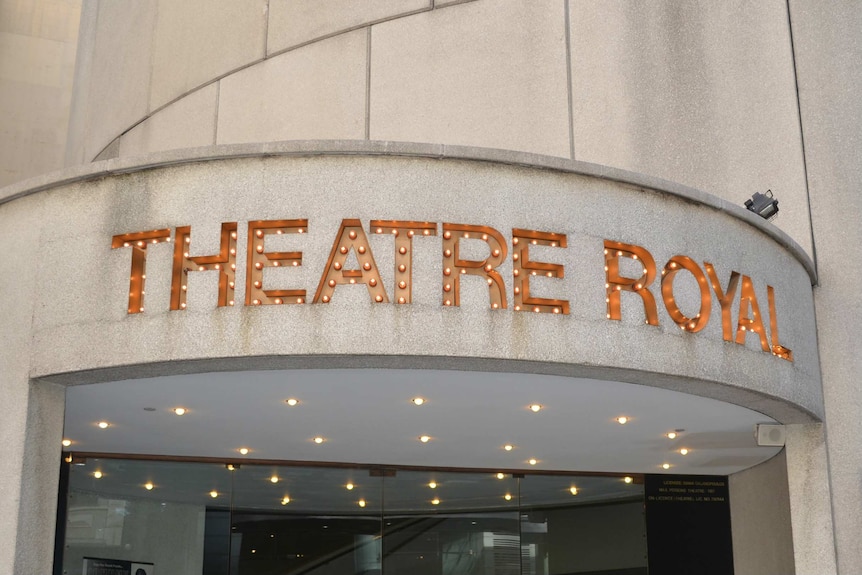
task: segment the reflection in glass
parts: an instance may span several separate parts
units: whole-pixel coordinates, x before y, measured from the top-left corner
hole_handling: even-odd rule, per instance
[[[221,464],[100,459],[90,459],[83,465],[71,465],[63,567],[68,575],[82,575],[84,557],[153,563],[158,575],[487,575],[557,575],[596,572],[646,574],[646,560],[642,486],[613,477],[527,475],[523,477],[485,472],[455,472],[327,467],[278,466],[246,463],[232,470]]]

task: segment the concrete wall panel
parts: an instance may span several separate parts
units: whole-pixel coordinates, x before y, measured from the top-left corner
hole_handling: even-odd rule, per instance
[[[568,127],[566,55],[564,3],[552,0],[525,2],[504,0],[473,2],[376,25],[372,29],[370,97],[370,139],[455,144],[507,149],[565,157],[570,155]]]
[[[783,450],[779,455],[760,465],[730,476],[729,481],[734,560],[734,575],[794,575],[794,556],[787,472],[787,459]],[[769,497],[764,497],[765,492],[769,493]]]
[[[862,212],[862,163],[859,158],[862,147],[862,68],[859,64],[862,60],[862,3],[850,0],[825,4],[801,0],[791,0],[790,5],[798,67],[800,97],[812,206],[812,215],[821,285],[816,294],[819,341],[823,364],[824,392],[828,419],[826,433],[830,464],[839,574],[862,573],[862,548],[858,541],[862,526],[862,451],[859,444],[862,433],[862,388],[859,384],[862,359],[855,346],[862,334],[862,299],[858,295],[862,277],[862,228],[859,223]]]
[[[780,200],[780,217],[774,222],[812,255],[806,187],[786,4],[783,0],[756,2],[647,2],[572,0],[570,8],[574,146],[577,159],[649,174],[693,186],[740,205],[754,193],[771,189]]]
[[[330,0],[323,2],[316,0],[276,0],[270,2],[267,54],[276,52],[340,32],[382,20],[431,9],[433,0]]]
[[[215,134],[216,112],[219,84],[214,83],[192,93],[161,110],[136,126],[120,138],[119,155],[123,157],[146,154],[158,151],[211,145],[215,144]]]
[[[153,111],[199,86],[244,65],[263,58],[265,53],[267,8],[268,0],[184,0],[180,2],[173,0],[159,0],[157,21],[153,39],[152,76],[149,88],[149,111]]]
[[[81,7],[80,0],[45,0],[26,2],[11,0],[0,0],[0,107],[0,186],[2,186],[63,167],[66,138],[72,95],[78,25]]]
[[[5,464],[0,471],[0,512],[5,519],[0,524],[0,569],[5,573],[47,573],[51,569],[54,522],[62,427],[63,395],[61,388],[52,386],[31,387],[28,374],[30,367],[30,332],[34,310],[41,296],[37,276],[38,266],[33,254],[39,243],[40,217],[45,207],[43,197],[30,197],[14,203],[0,206],[0,235],[4,247],[0,260],[7,273],[0,274],[0,314],[4,328],[0,330],[0,397],[4,410],[0,422],[0,434],[8,444],[5,453]],[[42,541],[45,545],[33,545],[32,541]]]
[[[89,162],[106,146],[119,135],[144,118],[147,114],[151,81],[152,40],[157,8],[156,3],[146,2],[124,3],[106,1],[86,8],[97,10],[95,36],[89,67],[89,82],[76,88],[83,91],[80,107],[76,106],[75,114],[83,114],[84,124],[75,126],[83,133],[83,140],[79,145],[83,151],[80,156],[84,162]]]
[[[357,30],[280,55],[223,79],[220,83],[217,143],[232,143],[297,139],[363,139],[365,133],[366,53],[367,31]]]

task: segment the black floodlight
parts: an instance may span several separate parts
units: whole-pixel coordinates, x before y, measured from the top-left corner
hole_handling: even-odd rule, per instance
[[[751,199],[745,201],[745,207],[750,211],[758,215],[767,220],[769,220],[776,216],[779,210],[778,205],[778,200],[774,198],[770,189],[764,194],[755,191]]]

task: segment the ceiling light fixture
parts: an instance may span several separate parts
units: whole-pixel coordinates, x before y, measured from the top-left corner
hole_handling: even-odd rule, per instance
[[[630,484],[633,482],[633,478],[629,476],[625,476],[623,479],[626,484]]]
[[[577,495],[578,493],[578,488],[575,486],[571,486],[569,490],[572,495]]]
[[[538,462],[538,460],[534,458],[532,458],[528,460],[528,463],[531,465],[536,465]]]
[[[675,432],[670,432],[666,434],[667,438],[671,439],[675,439],[677,437],[677,433]]]
[[[290,502],[290,498],[288,496],[284,496],[281,502],[282,505],[286,505]]]
[[[317,436],[313,438],[313,442],[317,444],[321,444],[325,442],[325,438],[324,438],[320,436]]]
[[[542,408],[543,406],[539,404],[533,404],[529,406],[529,409],[535,413],[539,412]]]
[[[71,446],[72,442],[71,440],[67,439],[63,439],[62,442],[62,446],[67,447]]]
[[[277,475],[273,475],[270,479],[270,482],[274,484],[278,483],[279,482],[279,478]]]
[[[299,403],[300,402],[296,399],[294,398],[290,398],[285,400],[286,404],[292,407],[298,405]]]
[[[680,454],[685,456],[686,455],[690,452],[689,451],[687,448],[683,448],[679,450],[679,452]]]
[[[212,490],[209,494],[211,497],[212,498],[217,498],[219,494],[218,493],[216,490]]]
[[[148,481],[145,485],[144,483],[144,488],[149,491],[153,489],[154,487],[153,483],[149,482]]]
[[[514,446],[510,444],[507,444],[503,446],[503,449],[507,451],[512,451],[514,448]]]
[[[104,421],[99,421],[97,425],[99,428],[104,429],[108,428],[110,425],[108,422]]]
[[[424,404],[425,403],[425,399],[421,397],[416,397],[411,400],[414,405],[420,406]]]
[[[349,482],[345,485],[345,487],[347,490],[353,490],[354,488],[354,484]]]
[[[500,472],[496,474],[497,479],[499,479],[501,480],[505,478],[505,474],[501,472]]]
[[[661,467],[666,470],[670,468],[670,464],[668,463],[663,463]]]
[[[510,501],[512,499],[512,495],[508,493],[507,492],[504,496],[504,498],[506,501]]]
[[[181,416],[188,412],[187,411],[186,408],[181,407],[177,407],[173,409],[173,411],[176,415]]]
[[[432,489],[434,489],[437,487],[437,483],[433,481],[432,481],[428,483],[428,487]]]
[[[357,503],[358,503],[359,507],[363,508],[366,506],[366,502],[364,499],[360,499]]]
[[[245,447],[239,448],[239,453],[243,455],[247,455],[249,453],[249,449]]]
[[[616,418],[616,420],[619,424],[624,425],[629,421],[629,418],[626,416],[620,416]]]
[[[439,505],[440,501],[440,499],[439,498],[435,498],[430,502],[434,505]]]
[[[426,435],[424,435],[419,437],[419,441],[423,443],[427,443],[430,441],[431,437]]]
[[[103,477],[103,475],[101,471],[95,471],[93,474],[93,476],[97,479],[99,479]]]

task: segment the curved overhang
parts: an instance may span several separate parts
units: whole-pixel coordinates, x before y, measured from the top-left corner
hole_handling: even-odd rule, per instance
[[[305,369],[312,380],[326,370],[352,370],[364,374],[352,392],[359,395],[388,370],[422,370],[451,376],[475,403],[488,391],[489,374],[525,374],[524,384],[547,391],[548,402],[562,411],[579,407],[579,394],[607,382],[609,398],[656,388],[698,397],[707,413],[714,399],[749,410],[751,421],[797,423],[820,420],[823,413],[811,286],[816,280],[811,260],[787,235],[740,207],[683,186],[609,168],[562,159],[495,150],[387,142],[315,141],[213,147],[162,153],[134,160],[110,160],[45,176],[0,190],[1,202],[21,201],[39,234],[37,304],[32,328],[31,378],[74,386],[146,378],[179,385],[184,374],[226,372],[235,385],[242,385],[238,372]],[[234,294],[219,288],[220,272],[202,259],[229,247],[237,252],[223,263],[236,266]],[[137,233],[146,234],[146,287],[134,282]],[[244,298],[257,280],[267,284],[259,289],[288,291],[299,306],[276,295]],[[542,431],[548,437],[587,432],[571,421]],[[372,427],[388,417],[386,409],[367,408],[362,419]],[[274,261],[285,261],[284,269],[254,270],[255,262],[268,269]],[[755,464],[755,460],[719,469],[727,473]],[[655,428],[666,427],[660,410],[653,410]],[[111,451],[94,444],[75,447],[90,452]],[[188,237],[188,256],[173,246]],[[195,273],[189,262],[200,263],[209,273]],[[410,271],[398,270],[407,255]],[[577,469],[577,462],[554,467]],[[126,451],[146,453],[145,445]]]

